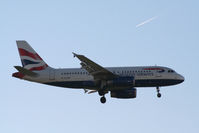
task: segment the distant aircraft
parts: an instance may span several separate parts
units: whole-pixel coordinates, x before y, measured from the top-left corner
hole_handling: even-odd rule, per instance
[[[105,68],[92,61],[83,55],[78,55],[80,54],[73,53],[74,57],[77,57],[81,62],[81,68],[73,68],[59,69],[55,69],[47,65],[43,60],[26,41],[16,41],[18,48],[22,64],[23,67],[19,66],[13,66],[19,71],[11,75],[17,78],[49,85],[68,88],[75,88],[84,89],[86,93],[90,94],[96,92],[102,97],[100,99],[101,103],[105,103],[106,101],[105,95],[110,91],[111,97],[116,98],[120,98],[124,99],[131,98],[136,98],[137,91],[135,87],[156,87],[157,93],[157,97],[161,98],[161,95],[159,87],[164,86],[175,85],[184,82],[184,77],[173,70],[169,68],[165,67],[157,66],[131,67],[109,67]]]

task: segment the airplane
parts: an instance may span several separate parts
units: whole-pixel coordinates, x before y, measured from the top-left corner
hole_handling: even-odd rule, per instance
[[[56,69],[49,66],[26,41],[22,40],[16,41],[18,49],[22,64],[22,66],[13,66],[19,71],[12,74],[12,76],[21,79],[53,86],[69,88],[80,89],[84,89],[85,93],[89,93],[88,94],[96,92],[101,96],[100,100],[103,105],[106,101],[105,94],[110,93],[111,98],[116,98],[125,99],[136,98],[137,94],[137,89],[135,88],[142,87],[155,87],[157,91],[157,97],[161,98],[160,87],[174,85],[182,83],[184,81],[184,77],[176,72],[172,69],[167,67],[157,66],[123,67],[103,67],[83,55],[73,53],[74,57],[79,58],[81,67],[79,68],[74,68]]]

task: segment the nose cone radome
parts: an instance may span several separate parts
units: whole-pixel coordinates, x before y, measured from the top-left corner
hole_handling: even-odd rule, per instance
[[[184,82],[185,78],[181,75],[179,75],[178,79],[180,82],[180,83]]]

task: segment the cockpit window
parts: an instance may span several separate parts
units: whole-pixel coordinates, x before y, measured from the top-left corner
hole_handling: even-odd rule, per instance
[[[174,73],[176,71],[170,70],[168,70],[168,73]]]

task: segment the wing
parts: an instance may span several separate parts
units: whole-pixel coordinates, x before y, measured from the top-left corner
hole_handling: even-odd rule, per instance
[[[100,80],[105,80],[112,79],[117,77],[119,76],[113,73],[101,66],[89,59],[83,55],[80,55],[73,53],[75,58],[76,57],[82,62],[80,63],[82,67],[83,68],[89,72],[89,74],[90,74],[95,78],[93,79]]]

